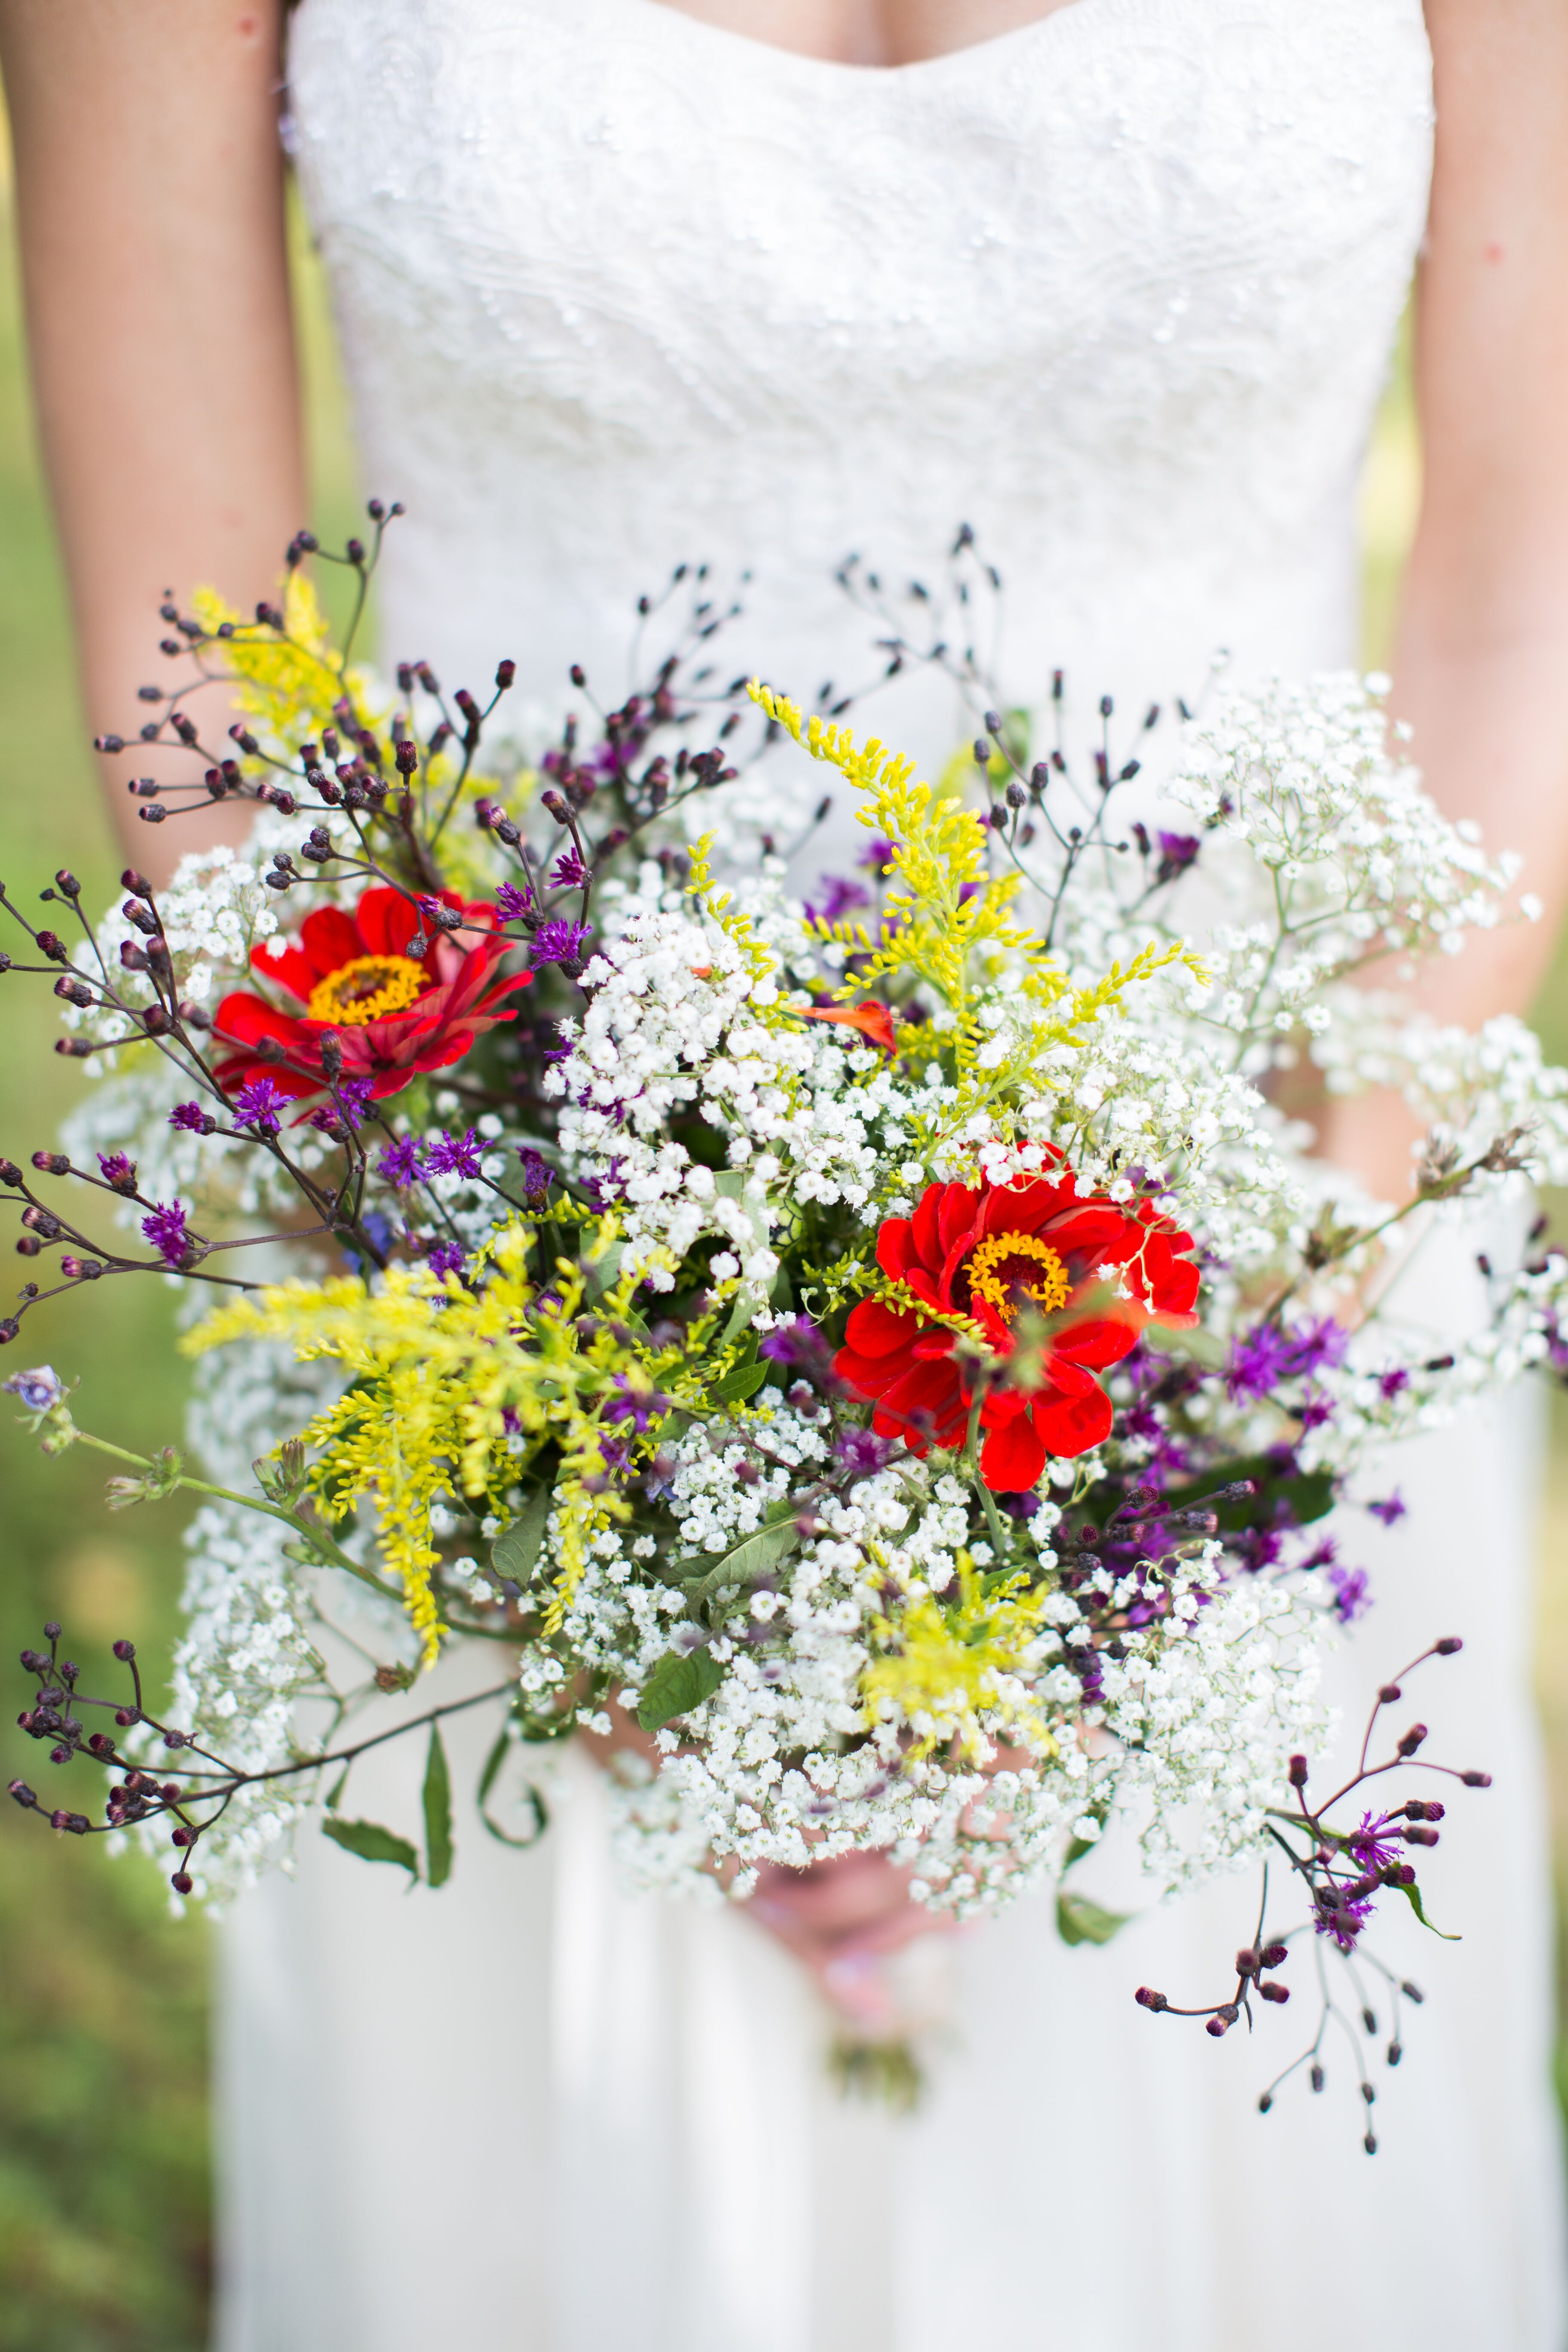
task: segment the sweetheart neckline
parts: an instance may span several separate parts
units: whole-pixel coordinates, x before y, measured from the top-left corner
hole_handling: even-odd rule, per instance
[[[1100,5],[1100,0],[1068,0],[1009,30],[926,57],[887,65],[863,65],[791,49],[690,14],[671,0],[605,0],[605,4],[646,15],[654,9],[689,28],[700,40],[707,37],[789,67],[852,78],[868,85],[898,83],[914,76],[932,74],[964,60],[981,59],[1039,34],[1060,19],[1089,13]]]

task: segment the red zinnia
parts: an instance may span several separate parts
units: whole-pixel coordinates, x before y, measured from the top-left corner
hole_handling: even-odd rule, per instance
[[[1039,1387],[994,1387],[982,1406],[981,1475],[994,1491],[1018,1491],[1034,1486],[1048,1456],[1077,1456],[1103,1441],[1112,1427],[1112,1405],[1094,1375],[1122,1360],[1150,1321],[1184,1328],[1194,1324],[1199,1270],[1188,1255],[1192,1237],[1144,1202],[1125,1208],[1100,1195],[1079,1196],[1069,1174],[1051,1175],[994,1186],[932,1183],[910,1219],[888,1219],[879,1231],[877,1254],[882,1271],[936,1309],[973,1319],[998,1356],[1012,1353],[1016,1312],[1029,1302],[1060,1322],[1043,1343]],[[973,1388],[953,1353],[956,1333],[910,1310],[867,1299],[854,1307],[834,1369],[851,1388],[875,1402],[872,1429],[883,1436],[901,1436],[913,1451],[960,1444],[966,1431]],[[1128,1295],[1088,1301],[1086,1294],[1119,1285]]]
[[[230,993],[216,1009],[214,1030],[238,1051],[216,1066],[216,1076],[230,1095],[264,1075],[283,1093],[301,1097],[323,1088],[322,1040],[333,1034],[342,1047],[343,1077],[369,1085],[374,1098],[395,1095],[418,1073],[447,1067],[463,1058],[479,1034],[516,1016],[502,1001],[532,980],[528,971],[493,981],[495,962],[517,943],[494,931],[496,908],[442,892],[438,903],[459,913],[467,929],[458,932],[438,931],[396,889],[378,887],[364,892],[352,916],[342,908],[321,908],[305,919],[297,944],[252,950],[251,969],[297,1001],[302,1012],[291,1014],[249,991]],[[422,930],[428,943],[418,959],[407,952]],[[268,1058],[258,1050],[264,1039],[281,1051],[282,1060]]]

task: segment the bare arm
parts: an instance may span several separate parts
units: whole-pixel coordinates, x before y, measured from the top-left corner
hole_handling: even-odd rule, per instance
[[[1394,709],[1415,727],[1414,752],[1434,797],[1450,816],[1479,821],[1489,849],[1517,849],[1526,860],[1521,886],[1544,901],[1545,919],[1473,939],[1458,959],[1438,959],[1421,982],[1421,1001],[1436,1018],[1473,1025],[1498,1011],[1526,1011],[1544,975],[1568,898],[1568,0],[1425,0],[1436,71],[1437,141],[1429,232],[1419,279],[1415,371],[1425,466],[1423,501],[1395,647]],[[1338,1107],[1324,1124],[1324,1148],[1360,1168],[1386,1196],[1407,1194],[1413,1121],[1391,1097]]]
[[[284,546],[305,516],[300,423],[283,226],[283,171],[277,136],[281,0],[0,0],[0,57],[13,122],[24,280],[36,402],[75,614],[86,705],[91,728],[130,732],[142,714],[135,689],[160,676],[158,600],[207,583],[247,609],[277,588]],[[154,828],[138,824],[120,780],[135,766],[105,762],[116,816],[135,863],[155,876],[201,840],[242,834],[250,813],[234,810]]]

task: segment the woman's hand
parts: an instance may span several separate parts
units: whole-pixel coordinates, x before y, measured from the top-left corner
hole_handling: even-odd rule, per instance
[[[924,1934],[951,1931],[955,1924],[950,1914],[935,1913],[910,1898],[912,1870],[875,1853],[852,1853],[799,1870],[767,1864],[745,1908],[748,1915],[786,1947],[810,1971],[826,1999],[849,2025],[871,2035],[896,2028],[900,2020],[899,2003],[882,1964],[894,1953]]]

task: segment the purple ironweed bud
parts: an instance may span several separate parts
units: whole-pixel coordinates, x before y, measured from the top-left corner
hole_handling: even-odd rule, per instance
[[[1291,1787],[1300,1789],[1305,1787],[1308,1778],[1308,1759],[1303,1754],[1294,1754],[1289,1758],[1289,1780]]]
[[[1425,1996],[1421,1990],[1413,1982],[1407,1979],[1401,1981],[1400,1989],[1404,1995],[1418,2006],[1424,2005]]]
[[[1437,1830],[1422,1825],[1412,1825],[1405,1828],[1401,1833],[1404,1841],[1407,1844],[1432,1847],[1438,1843],[1440,1833]]]
[[[1378,1694],[1380,1705],[1390,1705],[1397,1702],[1402,1695],[1401,1686],[1395,1683],[1391,1683],[1381,1687]]]
[[[128,1662],[135,1656],[135,1645],[127,1639],[116,1640],[112,1646],[112,1654],[121,1662]]]
[[[1259,1981],[1258,1989],[1259,1994],[1264,2000],[1276,2004],[1287,2002],[1289,1998],[1289,1988],[1280,1982],[1271,1981]]]
[[[127,1727],[138,1719],[135,1710],[128,1708],[117,1709],[114,1717],[117,1727]]]
[[[18,1337],[20,1328],[16,1318],[7,1317],[0,1320],[0,1345],[8,1344]]]
[[[1311,2090],[1315,2093],[1321,2093],[1324,2087],[1325,2078],[1324,2069],[1320,2063],[1314,2063],[1310,2071],[1310,2082]]]
[[[81,887],[78,879],[68,868],[57,869],[55,877],[56,885],[66,898],[73,900],[79,896]]]
[[[67,960],[68,952],[59,936],[50,929],[43,929],[37,934],[37,946],[49,960],[64,963]]]
[[[1205,2030],[1215,2038],[1223,2038],[1227,2030],[1227,2021],[1221,2016],[1215,2015],[1209,2018]]]
[[[1461,1637],[1444,1637],[1434,1644],[1436,1655],[1449,1656],[1460,1651],[1464,1645]]]
[[[1397,1753],[1405,1759],[1414,1755],[1427,1737],[1427,1727],[1421,1723],[1416,1723],[1403,1735],[1397,1744]]]
[[[1389,2042],[1385,2054],[1386,2063],[1391,2067],[1396,2067],[1404,2055],[1402,2046],[1396,2040]]]
[[[1264,1966],[1270,1969],[1277,1969],[1284,1964],[1288,1957],[1288,1948],[1283,1943],[1274,1942],[1264,1948],[1261,1956]]]
[[[1489,1788],[1491,1784],[1491,1776],[1488,1773],[1478,1770],[1465,1770],[1460,1776],[1462,1782],[1466,1787],[1481,1789]]]
[[[9,1784],[9,1792],[16,1803],[24,1809],[37,1809],[38,1801],[36,1794],[26,1782],[17,1778]]]
[[[67,1155],[38,1150],[32,1155],[32,1165],[42,1172],[58,1175],[62,1175],[70,1172],[71,1163]]]
[[[405,739],[396,742],[395,757],[397,772],[405,776],[414,774],[418,763],[418,747],[413,740]]]
[[[174,1728],[163,1732],[163,1738],[165,1748],[173,1750],[181,1748],[187,1744],[187,1736]]]
[[[499,690],[505,691],[510,688],[515,679],[517,666],[515,660],[509,657],[500,661],[494,680]]]
[[[1274,2103],[1272,2093],[1267,2091],[1259,2095],[1258,2103],[1258,2109],[1260,2114],[1268,2114],[1271,2109]]]
[[[182,1895],[188,1895],[194,1891],[194,1881],[188,1873],[183,1870],[172,1874],[170,1882],[173,1888]]]
[[[1146,1987],[1139,1987],[1134,1997],[1137,2003],[1156,2013],[1166,2010],[1169,2005],[1167,1997],[1161,1992]]]
[[[1250,1977],[1258,1974],[1260,1963],[1259,1952],[1250,1948],[1243,1948],[1236,1955],[1236,1966],[1238,1976]]]

